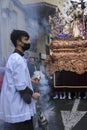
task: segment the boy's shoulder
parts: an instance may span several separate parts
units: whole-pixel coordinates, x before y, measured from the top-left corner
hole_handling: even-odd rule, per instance
[[[16,64],[21,64],[23,61],[23,57],[17,53],[13,53],[9,56],[7,64],[8,63],[15,64],[18,63]]]

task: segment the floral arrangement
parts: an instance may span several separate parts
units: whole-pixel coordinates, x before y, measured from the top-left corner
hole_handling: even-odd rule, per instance
[[[82,6],[77,4],[79,3],[73,3],[71,7],[70,5],[70,7],[66,13],[66,16],[63,15],[59,9],[56,9],[56,14],[55,12],[54,16],[49,16],[49,23],[51,28],[50,37],[55,38],[53,37],[60,38],[64,38],[75,37],[75,38],[79,37],[83,37],[84,33],[84,29],[85,27],[83,25],[83,12],[84,14],[83,10],[84,11],[81,7]]]

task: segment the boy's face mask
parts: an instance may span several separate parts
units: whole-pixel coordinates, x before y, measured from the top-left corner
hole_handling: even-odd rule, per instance
[[[23,44],[22,48],[24,52],[25,51],[29,49],[30,49],[30,43],[25,44],[27,43],[23,43]]]
[[[23,50],[24,51],[28,50],[30,47],[30,40],[26,37],[22,37],[21,42],[22,42],[22,46],[21,46]]]

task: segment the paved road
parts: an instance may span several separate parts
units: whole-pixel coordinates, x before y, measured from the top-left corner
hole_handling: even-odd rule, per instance
[[[79,100],[80,99],[72,100],[68,100],[64,99],[66,100],[53,100],[52,102],[52,106],[47,110],[48,112],[47,117],[49,122],[48,126],[48,130],[87,130],[87,100],[81,100],[83,99]],[[36,130],[40,130],[42,129],[36,128]]]
[[[81,100],[83,99],[79,100],[80,99],[70,100],[67,99],[63,100],[54,100],[50,101],[51,103],[51,104],[45,111],[46,118],[47,118],[49,123],[48,124],[48,130],[87,130],[87,100]],[[35,120],[34,126],[35,124],[35,130],[42,130],[42,129],[38,127],[37,118]],[[5,125],[2,124],[4,123],[0,121],[0,130],[4,130],[4,129],[3,129]],[[8,129],[4,128],[6,129],[5,130],[10,130]]]

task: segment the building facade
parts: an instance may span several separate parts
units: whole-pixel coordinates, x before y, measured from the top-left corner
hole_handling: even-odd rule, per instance
[[[13,52],[14,48],[10,40],[10,34],[13,29],[23,29],[27,31],[30,35],[32,44],[31,47],[30,51],[28,52],[30,56],[34,56],[38,57],[40,53],[45,54],[46,52],[46,45],[48,44],[49,40],[49,25],[48,23],[49,19],[49,15],[51,15],[55,12],[56,8],[57,7],[61,9],[62,11],[62,3],[63,5],[66,1],[67,0],[62,0],[62,2],[59,0],[53,0],[55,1],[49,0],[32,0],[34,1],[28,0],[0,0],[0,63],[1,61],[0,65],[4,64],[4,62],[6,62],[10,54]]]

